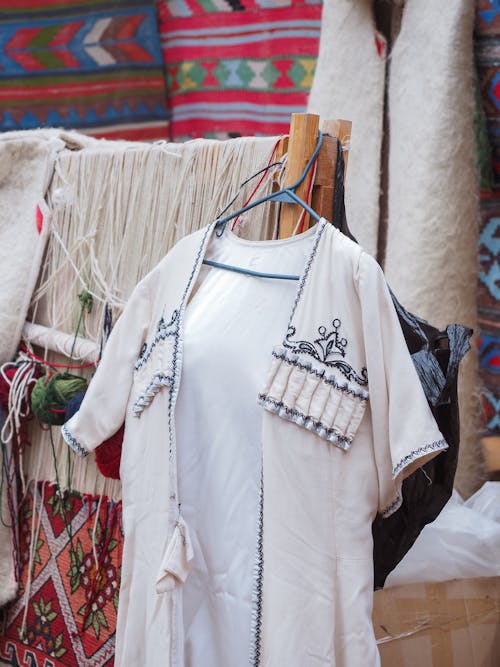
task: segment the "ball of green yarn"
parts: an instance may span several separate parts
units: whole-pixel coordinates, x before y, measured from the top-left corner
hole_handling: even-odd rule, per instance
[[[43,423],[53,425],[62,425],[65,421],[65,409],[67,404],[74,395],[82,391],[86,390],[88,383],[84,378],[66,373],[57,373],[44,376],[38,379],[33,389],[31,397],[32,410],[36,417]]]

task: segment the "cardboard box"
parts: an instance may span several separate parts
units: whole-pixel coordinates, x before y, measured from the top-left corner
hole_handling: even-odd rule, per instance
[[[481,439],[481,443],[486,470],[491,473],[498,472],[500,471],[500,436],[488,436]]]
[[[386,589],[375,592],[373,621],[381,655],[382,667],[500,667],[500,577],[490,578],[463,579],[440,583],[411,585]]]

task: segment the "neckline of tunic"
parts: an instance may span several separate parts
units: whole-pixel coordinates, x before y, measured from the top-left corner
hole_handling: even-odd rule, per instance
[[[276,239],[265,239],[259,240],[247,239],[239,236],[229,229],[226,229],[220,238],[225,239],[236,244],[257,248],[274,248],[279,246],[300,243],[316,234],[320,225],[319,221],[313,226],[309,228],[305,231],[289,237]]]
[[[243,239],[227,229],[224,233],[230,232],[228,237],[236,242],[255,247],[278,245],[284,243],[294,243],[313,236],[312,246],[306,257],[301,271],[293,304],[288,322],[287,328],[283,333],[282,342],[285,338],[295,316],[296,310],[302,296],[303,291],[320,243],[325,227],[330,224],[326,218],[322,217],[314,226],[304,232],[285,239],[269,240],[251,240]],[[211,241],[217,228],[217,221],[213,221],[207,227],[200,245],[190,278],[181,303],[181,323],[186,305],[189,301],[192,289],[197,279]]]

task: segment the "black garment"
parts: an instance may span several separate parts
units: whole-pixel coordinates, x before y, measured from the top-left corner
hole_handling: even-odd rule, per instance
[[[408,314],[393,297],[405,338],[436,421],[449,447],[404,480],[402,486],[403,503],[399,510],[385,520],[378,514],[372,526],[374,545],[374,589],[383,587],[387,577],[409,550],[425,525],[435,520],[452,494],[459,450],[459,415],[457,391],[458,362],[470,348],[469,339],[473,331],[459,325],[449,325],[444,333],[422,321],[416,322],[425,335],[425,340],[416,341],[415,330],[408,321]]]
[[[403,503],[393,515],[385,519],[378,515],[372,525],[374,548],[374,589],[382,588],[389,574],[405,556],[426,524],[435,520],[451,496],[458,459],[459,445],[459,415],[457,391],[457,379],[459,362],[470,348],[469,340],[473,330],[459,325],[449,325],[445,331],[440,331],[427,322],[409,313],[391,293],[405,339],[435,419],[449,447],[404,480],[402,486]],[[356,242],[347,225],[344,201],[344,164],[340,143],[335,178],[335,190],[333,220],[336,227],[352,240]]]

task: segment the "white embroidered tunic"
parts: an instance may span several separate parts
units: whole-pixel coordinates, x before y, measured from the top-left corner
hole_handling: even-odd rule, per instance
[[[262,454],[262,491],[256,517],[252,584],[250,646],[235,659],[226,655],[219,667],[237,667],[242,664],[288,667],[375,667],[380,664],[371,622],[373,575],[371,523],[377,511],[387,516],[399,508],[401,479],[447,446],[433,418],[411,360],[383,275],[375,260],[323,219],[314,229],[286,327],[267,352],[269,359],[258,396]],[[182,378],[186,306],[197,279],[209,242],[216,243],[214,224],[181,240],[157,267],[138,285],[113,331],[99,367],[78,413],[62,429],[67,442],[81,455],[91,451],[119,428],[124,418],[126,424],[121,467],[125,537],[115,657],[116,667],[207,667],[198,660],[185,663],[185,620],[182,607],[183,590],[187,590],[191,567],[202,557],[198,538],[191,540],[189,520],[183,514],[183,479],[177,478],[184,456],[176,436],[176,403]],[[207,570],[217,587],[219,572]]]
[[[179,485],[182,515],[189,527],[194,555],[190,572],[182,590],[185,667],[218,667],[222,665],[247,665],[254,630],[252,620],[255,591],[254,565],[257,557],[262,457],[261,434],[261,408],[256,400],[269,367],[269,350],[286,328],[297,289],[296,281],[266,279],[203,267],[200,272],[194,294],[186,308],[182,380],[175,410]],[[219,238],[213,237],[207,249],[207,259],[266,273],[300,274],[311,248],[315,229],[284,240],[257,242],[240,239],[228,230]]]

